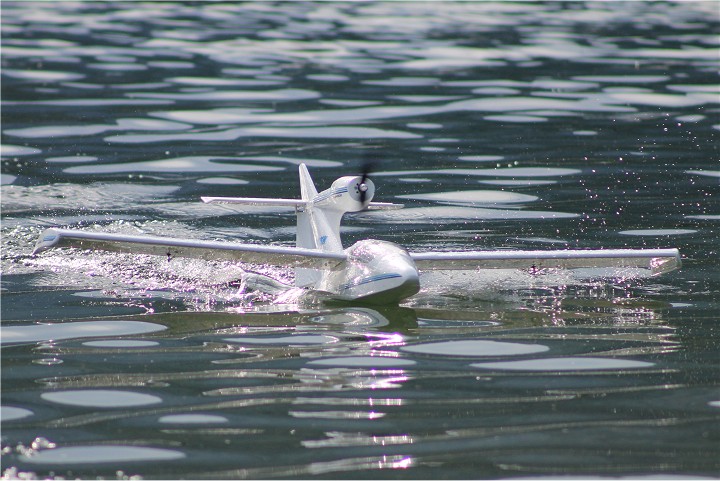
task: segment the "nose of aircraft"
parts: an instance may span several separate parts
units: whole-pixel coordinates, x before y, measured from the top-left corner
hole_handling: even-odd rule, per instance
[[[416,294],[420,290],[419,273],[410,259],[410,262],[396,263],[392,266],[391,272],[376,275],[377,281],[372,283],[372,288],[368,290],[367,294],[358,299],[363,302],[380,305],[397,304],[403,300]]]

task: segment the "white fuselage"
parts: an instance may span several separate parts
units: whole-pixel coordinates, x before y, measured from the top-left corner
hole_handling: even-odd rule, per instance
[[[334,299],[345,301],[355,301],[376,304],[386,304],[397,303],[404,299],[417,293],[420,288],[418,271],[413,260],[404,248],[394,243],[377,240],[362,240],[346,249],[347,260],[340,270],[324,271],[315,287],[316,290],[326,292]]]

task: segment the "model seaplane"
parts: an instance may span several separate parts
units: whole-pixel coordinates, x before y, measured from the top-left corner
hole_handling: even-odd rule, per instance
[[[231,260],[247,263],[295,267],[295,286],[321,291],[333,300],[378,304],[396,304],[420,291],[420,270],[522,269],[628,267],[649,269],[653,275],[671,271],[681,265],[678,249],[536,250],[493,251],[483,250],[447,252],[410,252],[400,245],[382,240],[362,240],[344,250],[340,236],[340,223],[344,213],[371,210],[399,209],[404,205],[372,201],[376,188],[366,174],[340,177],[326,190],[318,193],[305,164],[299,166],[301,199],[225,197],[201,197],[203,202],[263,206],[278,206],[294,209],[297,216],[296,247],[236,243],[147,236],[135,236],[52,228],[45,230],[38,240],[34,253],[62,246],[165,256],[170,260],[176,256],[212,260]]]

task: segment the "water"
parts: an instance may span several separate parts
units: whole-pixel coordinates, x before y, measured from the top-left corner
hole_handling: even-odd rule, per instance
[[[4,477],[95,478],[471,478],[593,476],[717,477],[720,473],[719,319],[720,97],[717,80],[720,15],[717,2],[649,3],[191,3],[51,3],[3,2],[2,246],[2,465]],[[683,269],[652,279],[631,271],[465,272],[423,274],[423,291],[397,308],[318,306],[296,291],[285,292],[252,272],[290,283],[293,272],[277,268],[62,250],[30,256],[37,235],[48,226],[293,245],[294,215],[274,208],[239,209],[198,203],[200,195],[297,197],[297,164],[306,162],[320,189],[369,160],[375,161],[376,200],[407,203],[404,210],[352,215],[345,221],[344,243],[371,236],[401,243],[413,250],[479,248],[568,248],[679,247]]]

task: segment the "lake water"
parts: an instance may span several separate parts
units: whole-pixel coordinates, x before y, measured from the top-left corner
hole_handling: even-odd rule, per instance
[[[4,478],[345,478],[688,477],[720,476],[720,169],[719,8],[717,2],[644,3],[160,3],[2,2],[2,468]],[[277,292],[249,270],[287,282],[293,273],[277,268],[58,249],[32,257],[36,236],[49,226],[287,245],[294,245],[294,214],[271,208],[240,209],[199,203],[199,196],[297,197],[297,164],[306,163],[321,190],[342,175],[357,172],[368,159],[375,163],[376,200],[406,203],[405,210],[348,215],[343,232],[345,245],[366,237],[396,241],[413,250],[678,247],[683,255],[683,269],[652,279],[632,271],[460,272],[422,275],[422,291],[399,307],[376,309],[309,304],[292,292]]]

